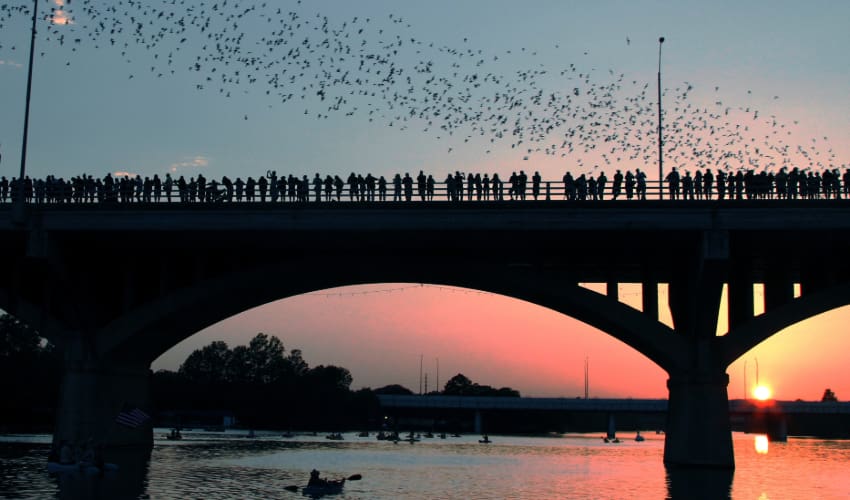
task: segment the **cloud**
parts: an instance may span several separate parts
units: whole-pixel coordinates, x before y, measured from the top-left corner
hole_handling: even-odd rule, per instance
[[[128,177],[135,178],[138,174],[132,172],[126,171],[116,171],[112,173],[114,177]]]
[[[21,68],[23,65],[20,63],[14,61],[8,60],[4,60],[0,59],[0,65],[5,65],[17,68]]]
[[[171,164],[169,168],[170,172],[176,172],[183,169],[190,169],[203,168],[209,166],[209,158],[201,155],[196,155],[196,156],[184,159],[184,161],[178,162]]]
[[[54,2],[57,7],[50,16],[50,20],[52,24],[61,25],[66,25],[73,24],[73,21],[63,9],[65,5],[65,0],[54,0]]]

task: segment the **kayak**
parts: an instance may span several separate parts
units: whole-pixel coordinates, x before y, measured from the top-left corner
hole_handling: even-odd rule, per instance
[[[85,462],[68,464],[63,464],[56,462],[48,462],[47,469],[49,473],[75,473],[96,474],[100,473],[100,468],[94,464]],[[104,463],[104,472],[114,471],[118,470],[118,465],[113,463]]]
[[[303,487],[301,491],[303,495],[310,496],[316,496],[336,494],[341,492],[345,483],[345,479],[339,479],[341,480],[329,481],[321,485],[310,485]]]

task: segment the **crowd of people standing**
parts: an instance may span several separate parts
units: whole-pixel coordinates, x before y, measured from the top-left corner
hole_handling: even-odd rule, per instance
[[[446,200],[456,202],[466,201],[583,200],[647,199],[647,175],[639,169],[614,172],[610,180],[604,172],[595,175],[565,173],[560,181],[544,181],[538,171],[529,177],[523,170],[513,172],[505,181],[497,174],[452,172],[441,182],[420,170],[416,176],[396,174],[391,178],[351,173],[345,180],[338,175],[314,176],[279,175],[273,170],[259,177],[207,179],[201,174],[190,178],[154,175],[150,177],[108,174],[101,179],[85,174],[66,179],[51,176],[35,179],[0,178],[0,203],[14,201],[22,194],[25,202],[38,204],[81,203],[135,203],[320,202],[358,201],[363,202],[398,202]],[[674,167],[665,177],[666,199],[701,200],[722,199],[827,199],[850,198],[850,167],[842,175],[838,169],[816,171],[784,168],[777,172],[742,170],[732,173],[720,169],[697,169],[693,175],[687,170],[683,175]]]

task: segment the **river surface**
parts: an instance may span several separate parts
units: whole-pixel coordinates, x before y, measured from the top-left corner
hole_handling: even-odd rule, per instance
[[[598,434],[545,437],[490,436],[491,444],[478,443],[479,436],[423,438],[415,443],[381,441],[347,432],[342,441],[329,441],[322,435],[285,438],[279,433],[259,433],[251,439],[244,430],[223,433],[185,432],[183,441],[165,441],[166,429],[157,429],[155,444],[149,457],[128,453],[109,456],[120,468],[104,475],[77,473],[48,474],[45,466],[50,437],[46,435],[0,435],[0,498],[137,499],[227,499],[306,498],[300,493],[287,492],[286,486],[304,486],[313,467],[329,478],[361,474],[363,479],[346,482],[343,493],[325,497],[331,499],[580,499],[663,498],[688,499],[779,499],[850,498],[850,441],[792,438],[786,443],[769,443],[747,434],[733,434],[737,469],[733,472],[713,471],[667,471],[662,464],[664,435],[646,434],[646,441],[636,442],[632,433],[619,433],[620,443],[604,443]]]

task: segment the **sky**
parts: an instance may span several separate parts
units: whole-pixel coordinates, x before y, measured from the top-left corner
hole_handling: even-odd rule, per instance
[[[657,80],[660,35],[666,165],[682,168],[843,168],[848,163],[850,126],[849,3],[829,1],[503,1],[238,1],[41,1],[33,83],[26,173],[31,176],[121,173],[218,177],[259,176],[270,170],[298,175],[365,173],[388,176],[422,169],[440,179],[450,172],[540,171],[544,179],[560,179],[565,170],[591,175],[636,167],[656,173]],[[241,344],[260,331],[279,336],[288,349],[300,348],[311,365],[338,364],[351,369],[356,387],[399,383],[418,391],[420,359],[432,385],[461,371],[477,383],[518,388],[525,396],[582,396],[585,359],[590,365],[591,396],[666,397],[665,374],[640,354],[585,324],[531,304],[476,291],[404,284],[377,284],[331,292],[321,291],[265,305],[205,329],[159,359],[153,367],[175,369],[190,351],[216,339]],[[730,397],[743,397],[745,361],[748,386],[754,384],[757,363],[760,380],[773,386],[777,399],[818,399],[827,386],[846,399],[850,383],[835,352],[846,352],[850,339],[842,329],[850,313],[842,308],[797,325],[771,338],[730,367]],[[29,41],[28,0],[0,1],[0,175],[11,177],[19,173]]]

